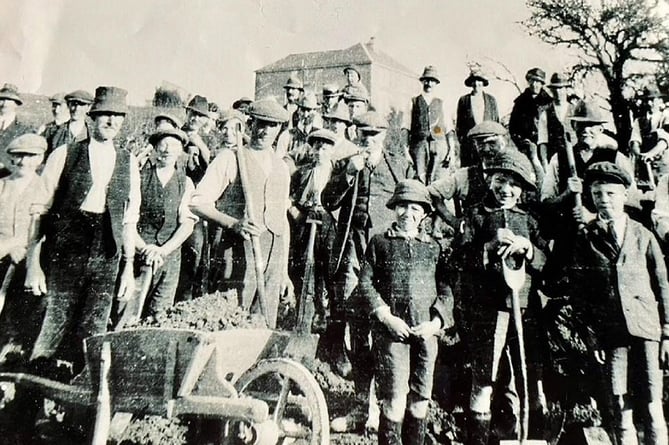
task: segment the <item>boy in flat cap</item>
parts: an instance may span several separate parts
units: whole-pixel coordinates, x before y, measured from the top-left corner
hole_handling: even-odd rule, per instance
[[[221,226],[225,230],[220,248],[225,252],[216,256],[225,262],[217,269],[220,273],[210,275],[210,291],[236,289],[241,307],[256,310],[259,306],[269,328],[276,327],[278,306],[281,296],[289,290],[288,267],[289,234],[287,216],[289,197],[290,176],[286,165],[273,149],[273,145],[283,124],[290,118],[289,113],[274,100],[262,100],[253,103],[249,111],[252,118],[251,140],[247,146],[238,146],[236,150],[223,150],[212,162],[201,182],[197,187],[190,204],[191,210],[197,215]],[[258,301],[256,268],[250,261],[261,261],[265,264],[263,277],[266,302]],[[252,245],[251,237],[258,237],[261,251],[257,252]],[[242,179],[239,166],[243,162],[248,174]],[[249,213],[255,220],[249,219]]]
[[[133,300],[127,304],[125,310],[138,315],[145,314],[150,316],[173,305],[178,283],[181,260],[180,247],[192,232],[197,219],[190,211],[188,206],[194,190],[192,180],[186,176],[184,165],[178,161],[183,154],[183,145],[189,140],[185,133],[178,129],[163,128],[150,135],[149,142],[154,148],[155,154],[140,172],[142,198],[137,226],[136,249],[139,255],[136,261],[136,270],[146,265],[152,269],[151,280],[146,296],[135,294]],[[141,283],[136,283],[136,290],[142,289]]]
[[[430,198],[424,185],[416,180],[406,180],[398,183],[386,206],[395,213],[394,222],[389,229],[372,237],[367,248],[362,264],[358,289],[366,311],[371,314],[373,342],[372,350],[375,358],[377,394],[381,409],[377,442],[384,445],[422,445],[424,441],[428,404],[432,394],[433,372],[437,354],[437,333],[452,317],[448,306],[452,299],[450,288],[443,281],[443,269],[441,249],[438,243],[419,229],[422,220],[431,210]]]
[[[48,145],[46,156],[48,157],[53,151],[57,147],[75,142],[80,142],[89,138],[89,134],[87,124],[87,117],[93,103],[94,99],[92,95],[86,91],[82,90],[77,90],[65,95],[65,99],[70,115],[70,119],[58,127],[58,128],[51,137],[47,139]]]
[[[427,185],[435,180],[437,172],[442,166],[450,151],[450,147],[454,144],[448,140],[450,129],[444,113],[443,101],[439,98],[434,96],[434,88],[440,83],[439,74],[434,66],[426,66],[420,79],[423,90],[420,95],[413,98],[406,114],[402,127],[405,132],[409,147],[409,153],[414,163],[417,179]]]
[[[669,286],[664,258],[654,234],[626,215],[624,207],[632,180],[628,172],[611,162],[597,162],[585,171],[585,184],[592,198],[597,215],[577,237],[571,266],[568,270],[571,277],[575,316],[588,321],[591,334],[586,340],[590,351],[606,369],[606,388],[613,402],[615,439],[622,444],[637,444],[637,439],[632,406],[644,409],[645,418],[644,444],[667,445],[668,436],[662,405],[662,369],[669,367]]]
[[[499,122],[499,114],[496,99],[491,95],[482,90],[490,84],[488,80],[481,70],[477,69],[472,69],[469,75],[464,82],[465,86],[470,87],[472,92],[461,97],[458,101],[456,117],[456,133],[460,146],[460,167],[468,167],[477,163],[477,161],[474,147],[469,144],[468,133],[475,126],[485,121]]]
[[[526,266],[525,284],[519,292],[520,306],[525,313],[531,297],[532,277],[541,271],[544,265],[547,245],[540,236],[537,222],[521,205],[521,193],[535,188],[533,167],[525,156],[517,150],[506,150],[497,154],[484,168],[490,179],[489,191],[483,201],[468,210],[460,230],[456,235],[451,265],[457,277],[455,308],[456,324],[468,350],[472,373],[468,428],[469,444],[487,444],[490,427],[492,398],[499,399],[506,422],[499,422],[500,438],[515,438],[519,406],[513,375],[519,375],[519,364],[517,360],[517,336],[511,320],[511,292],[502,275],[502,262],[512,263],[514,268]],[[529,388],[535,402],[541,385],[536,381]],[[525,330],[526,343],[533,336]],[[493,389],[501,390],[502,394],[494,393]]]
[[[39,189],[32,201],[35,228],[27,261],[26,287],[37,295],[46,293],[47,303],[45,319],[32,353],[32,358],[63,359],[73,362],[73,368],[76,374],[83,365],[82,340],[90,335],[105,333],[115,293],[122,300],[130,298],[134,287],[135,236],[141,199],[139,171],[135,157],[127,151],[116,147],[114,143],[128,110],[125,90],[114,87],[98,87],[90,114],[92,121],[89,139],[56,148],[47,161],[39,183]],[[120,287],[114,291],[118,275]]]
[[[0,179],[0,276],[5,277],[2,288],[6,296],[6,302],[0,321],[3,327],[0,337],[0,363],[4,363],[9,352],[22,356],[29,355],[41,324],[44,311],[44,299],[24,291],[23,282],[25,278],[25,256],[29,241],[30,215],[30,201],[28,197],[31,192],[31,186],[38,177],[37,170],[42,164],[47,144],[43,137],[33,134],[25,134],[14,139],[7,148],[10,161],[11,176]]]

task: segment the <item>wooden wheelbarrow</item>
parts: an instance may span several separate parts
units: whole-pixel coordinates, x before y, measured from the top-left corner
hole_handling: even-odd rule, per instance
[[[284,357],[291,347],[290,335],[268,330],[237,329],[211,333],[188,330],[147,328],[121,331],[91,337],[85,340],[86,367],[77,384],[65,384],[30,374],[16,373],[0,373],[0,381],[16,383],[17,389],[28,388],[63,405],[75,405],[89,407],[97,413],[92,444],[103,445],[110,438],[120,436],[134,414],[221,419],[220,444],[240,443],[264,445],[288,442],[318,445],[329,444],[329,420],[326,402],[318,383],[303,365]]]

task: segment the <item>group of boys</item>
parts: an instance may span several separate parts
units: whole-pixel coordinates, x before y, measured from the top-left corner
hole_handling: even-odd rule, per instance
[[[82,90],[51,98],[54,120],[35,134],[27,132],[7,142],[3,159],[10,174],[0,180],[0,248],[5,276],[0,292],[8,295],[0,360],[6,365],[12,353],[25,356],[38,371],[55,359],[71,363],[73,374],[83,369],[82,339],[171,307],[177,295],[207,292],[235,290],[240,306],[261,315],[269,328],[276,328],[282,300],[296,287],[304,319],[297,320],[305,330],[324,328],[320,351],[340,375],[352,376],[361,405],[380,408],[368,425],[378,429],[379,444],[423,444],[441,331],[456,326],[472,371],[467,432],[468,444],[487,444],[493,429],[501,439],[528,433],[519,416],[519,393],[529,392],[535,425],[546,411],[541,358],[540,296],[569,297],[575,314],[589,326],[583,336],[592,354],[606,369],[602,407],[611,411],[611,431],[620,444],[636,443],[630,387],[645,403],[645,443],[667,444],[667,432],[662,410],[662,370],[669,365],[669,285],[661,245],[668,231],[667,177],[659,166],[647,180],[658,183],[654,193],[637,188],[632,164],[603,129],[604,120],[590,103],[569,104],[565,93],[569,81],[556,74],[551,80],[552,95],[544,91],[545,73],[536,67],[527,72],[528,89],[515,101],[508,132],[500,123],[495,98],[481,90],[490,82],[476,69],[464,82],[473,91],[459,100],[455,132],[450,130],[443,103],[433,92],[440,80],[436,68],[427,66],[420,79],[423,92],[412,99],[403,124],[406,148],[388,146],[388,121],[372,108],[359,68],[346,67],[347,86],[325,85],[322,106],[295,75],[285,84],[286,102],[241,99],[225,112],[196,94],[187,106],[185,125],[177,113],[159,113],[145,149],[132,153],[115,143],[128,110],[125,89],[99,86],[94,95]],[[651,106],[636,122],[630,150],[656,168],[669,150],[665,115]],[[22,103],[14,86],[0,88],[0,102]],[[356,407],[349,416],[333,420],[333,429],[353,428]],[[522,285],[514,288],[504,274],[511,269],[522,276]],[[446,222],[453,236],[444,240],[437,221]],[[528,370],[518,351],[527,339]],[[642,209],[634,213],[647,227],[627,215],[625,207]],[[525,389],[516,380],[521,372],[530,376]],[[2,120],[1,131],[17,124]],[[459,145],[460,168],[453,153]],[[304,275],[310,257],[315,264]]]

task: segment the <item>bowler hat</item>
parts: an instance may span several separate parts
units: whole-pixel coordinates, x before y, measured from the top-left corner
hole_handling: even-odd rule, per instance
[[[348,123],[351,123],[350,113],[346,106],[340,104],[335,107],[328,113],[322,115],[323,119],[337,120]]]
[[[496,122],[487,120],[480,123],[474,126],[467,134],[467,138],[475,138],[491,136],[501,136],[505,135],[507,131],[504,126]]]
[[[585,122],[596,124],[602,124],[606,122],[606,120],[602,115],[597,106],[596,107],[594,103],[585,101],[578,104],[574,110],[574,114],[568,118],[572,121]]]
[[[235,119],[239,121],[239,122],[243,124],[248,120],[247,116],[243,113],[234,109],[229,110],[224,110],[220,115],[217,122],[224,123],[230,120]]]
[[[180,141],[184,145],[188,142],[189,138],[187,134],[183,131],[178,128],[162,128],[155,131],[149,138],[149,143],[154,145],[164,138],[167,137],[172,137]]]
[[[629,173],[616,164],[608,161],[594,163],[584,172],[584,181],[588,186],[597,181],[601,181],[611,183],[621,184],[628,188],[632,183],[632,179]]]
[[[421,204],[425,209],[426,213],[430,213],[432,210],[432,202],[427,187],[420,181],[413,179],[408,179],[398,183],[395,187],[394,192],[390,199],[386,202],[386,207],[393,210],[398,203],[406,202]]]
[[[310,133],[307,138],[307,142],[310,144],[317,140],[322,140],[334,145],[337,141],[337,137],[335,133],[329,130],[325,129],[319,129]]]
[[[7,147],[6,151],[10,154],[30,154],[35,155],[44,154],[47,148],[47,142],[44,137],[34,134],[29,133],[17,137],[12,140]]]
[[[569,78],[560,73],[554,73],[551,77],[550,82],[548,85],[549,88],[564,88],[572,86],[570,79]]]
[[[108,86],[101,86],[96,88],[94,102],[88,114],[91,115],[108,113],[109,114],[120,114],[125,115],[128,111],[128,107],[126,101],[127,95],[127,91],[118,87]]]
[[[18,88],[14,85],[9,83],[5,83],[1,89],[0,87],[0,99],[5,99],[12,100],[18,104],[18,105],[22,105],[23,103],[19,96],[18,92]]]
[[[521,179],[526,188],[533,190],[537,189],[534,177],[534,170],[528,158],[524,154],[517,150],[513,149],[506,149],[497,153],[489,165],[486,165],[485,170],[486,173],[503,172],[510,173]]]
[[[305,93],[299,102],[297,106],[305,109],[312,110],[319,108],[319,105],[316,97],[314,93],[310,91]]]
[[[645,99],[650,99],[654,98],[665,97],[664,96],[660,91],[658,87],[654,85],[650,85],[643,88],[641,97]]]
[[[369,93],[365,87],[361,85],[357,85],[353,86],[349,85],[344,90],[344,101],[347,102],[354,101],[369,102]]]
[[[255,119],[263,121],[279,123],[286,123],[290,118],[291,114],[274,100],[270,99],[264,99],[252,103],[249,108],[249,114]]]
[[[207,116],[209,115],[209,104],[205,96],[195,95],[189,102],[185,109],[190,110],[200,115]]]
[[[322,94],[324,98],[329,97],[338,97],[344,94],[339,90],[339,86],[335,84],[327,84],[323,86]]]
[[[76,90],[72,92],[65,95],[65,100],[68,102],[77,102],[85,104],[91,104],[94,102],[94,98],[89,92],[82,90]]]
[[[156,122],[161,119],[165,119],[171,121],[173,126],[176,128],[181,128],[183,125],[183,121],[184,120],[172,113],[166,112],[161,112],[154,117],[154,123],[158,123]]]
[[[368,111],[357,117],[354,121],[358,129],[364,132],[371,132],[378,133],[388,128],[388,124],[387,120],[383,118],[381,114],[375,111]]]
[[[286,89],[297,89],[301,91],[304,91],[304,86],[302,81],[294,75],[291,75],[288,79],[286,83],[283,88]]]
[[[353,65],[348,65],[343,69],[343,73],[346,75],[349,70],[353,71],[357,73],[359,79],[362,79],[361,73],[357,67]]]
[[[472,87],[474,81],[478,80],[483,82],[483,86],[487,86],[489,85],[489,81],[488,80],[484,75],[482,71],[478,69],[472,69],[470,72],[469,76],[465,79],[464,84],[468,87]]]
[[[425,67],[423,73],[419,79],[421,81],[425,80],[426,79],[432,79],[436,81],[438,83],[440,83],[440,78],[437,70],[434,66],[430,65]]]
[[[529,70],[528,70],[525,77],[527,81],[533,80],[537,80],[543,83],[545,83],[546,77],[546,73],[541,69],[536,67]]]
[[[49,99],[50,102],[56,104],[64,104],[65,102],[65,97],[64,93],[57,93],[52,96]]]
[[[246,97],[242,97],[232,103],[232,109],[236,110],[240,108],[241,106],[245,104],[249,104],[253,102],[251,98]]]

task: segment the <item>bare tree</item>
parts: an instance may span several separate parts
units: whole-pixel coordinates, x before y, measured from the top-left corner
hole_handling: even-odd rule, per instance
[[[653,69],[663,61],[662,54],[667,52],[669,45],[669,31],[665,21],[669,18],[667,0],[526,0],[532,16],[523,23],[531,35],[537,36],[549,44],[565,46],[576,50],[580,61],[574,68],[574,73],[580,75],[597,72],[603,76],[609,91],[609,99],[620,146],[626,147],[630,136],[631,124],[629,115],[630,105],[624,94],[627,83],[643,73]]]

